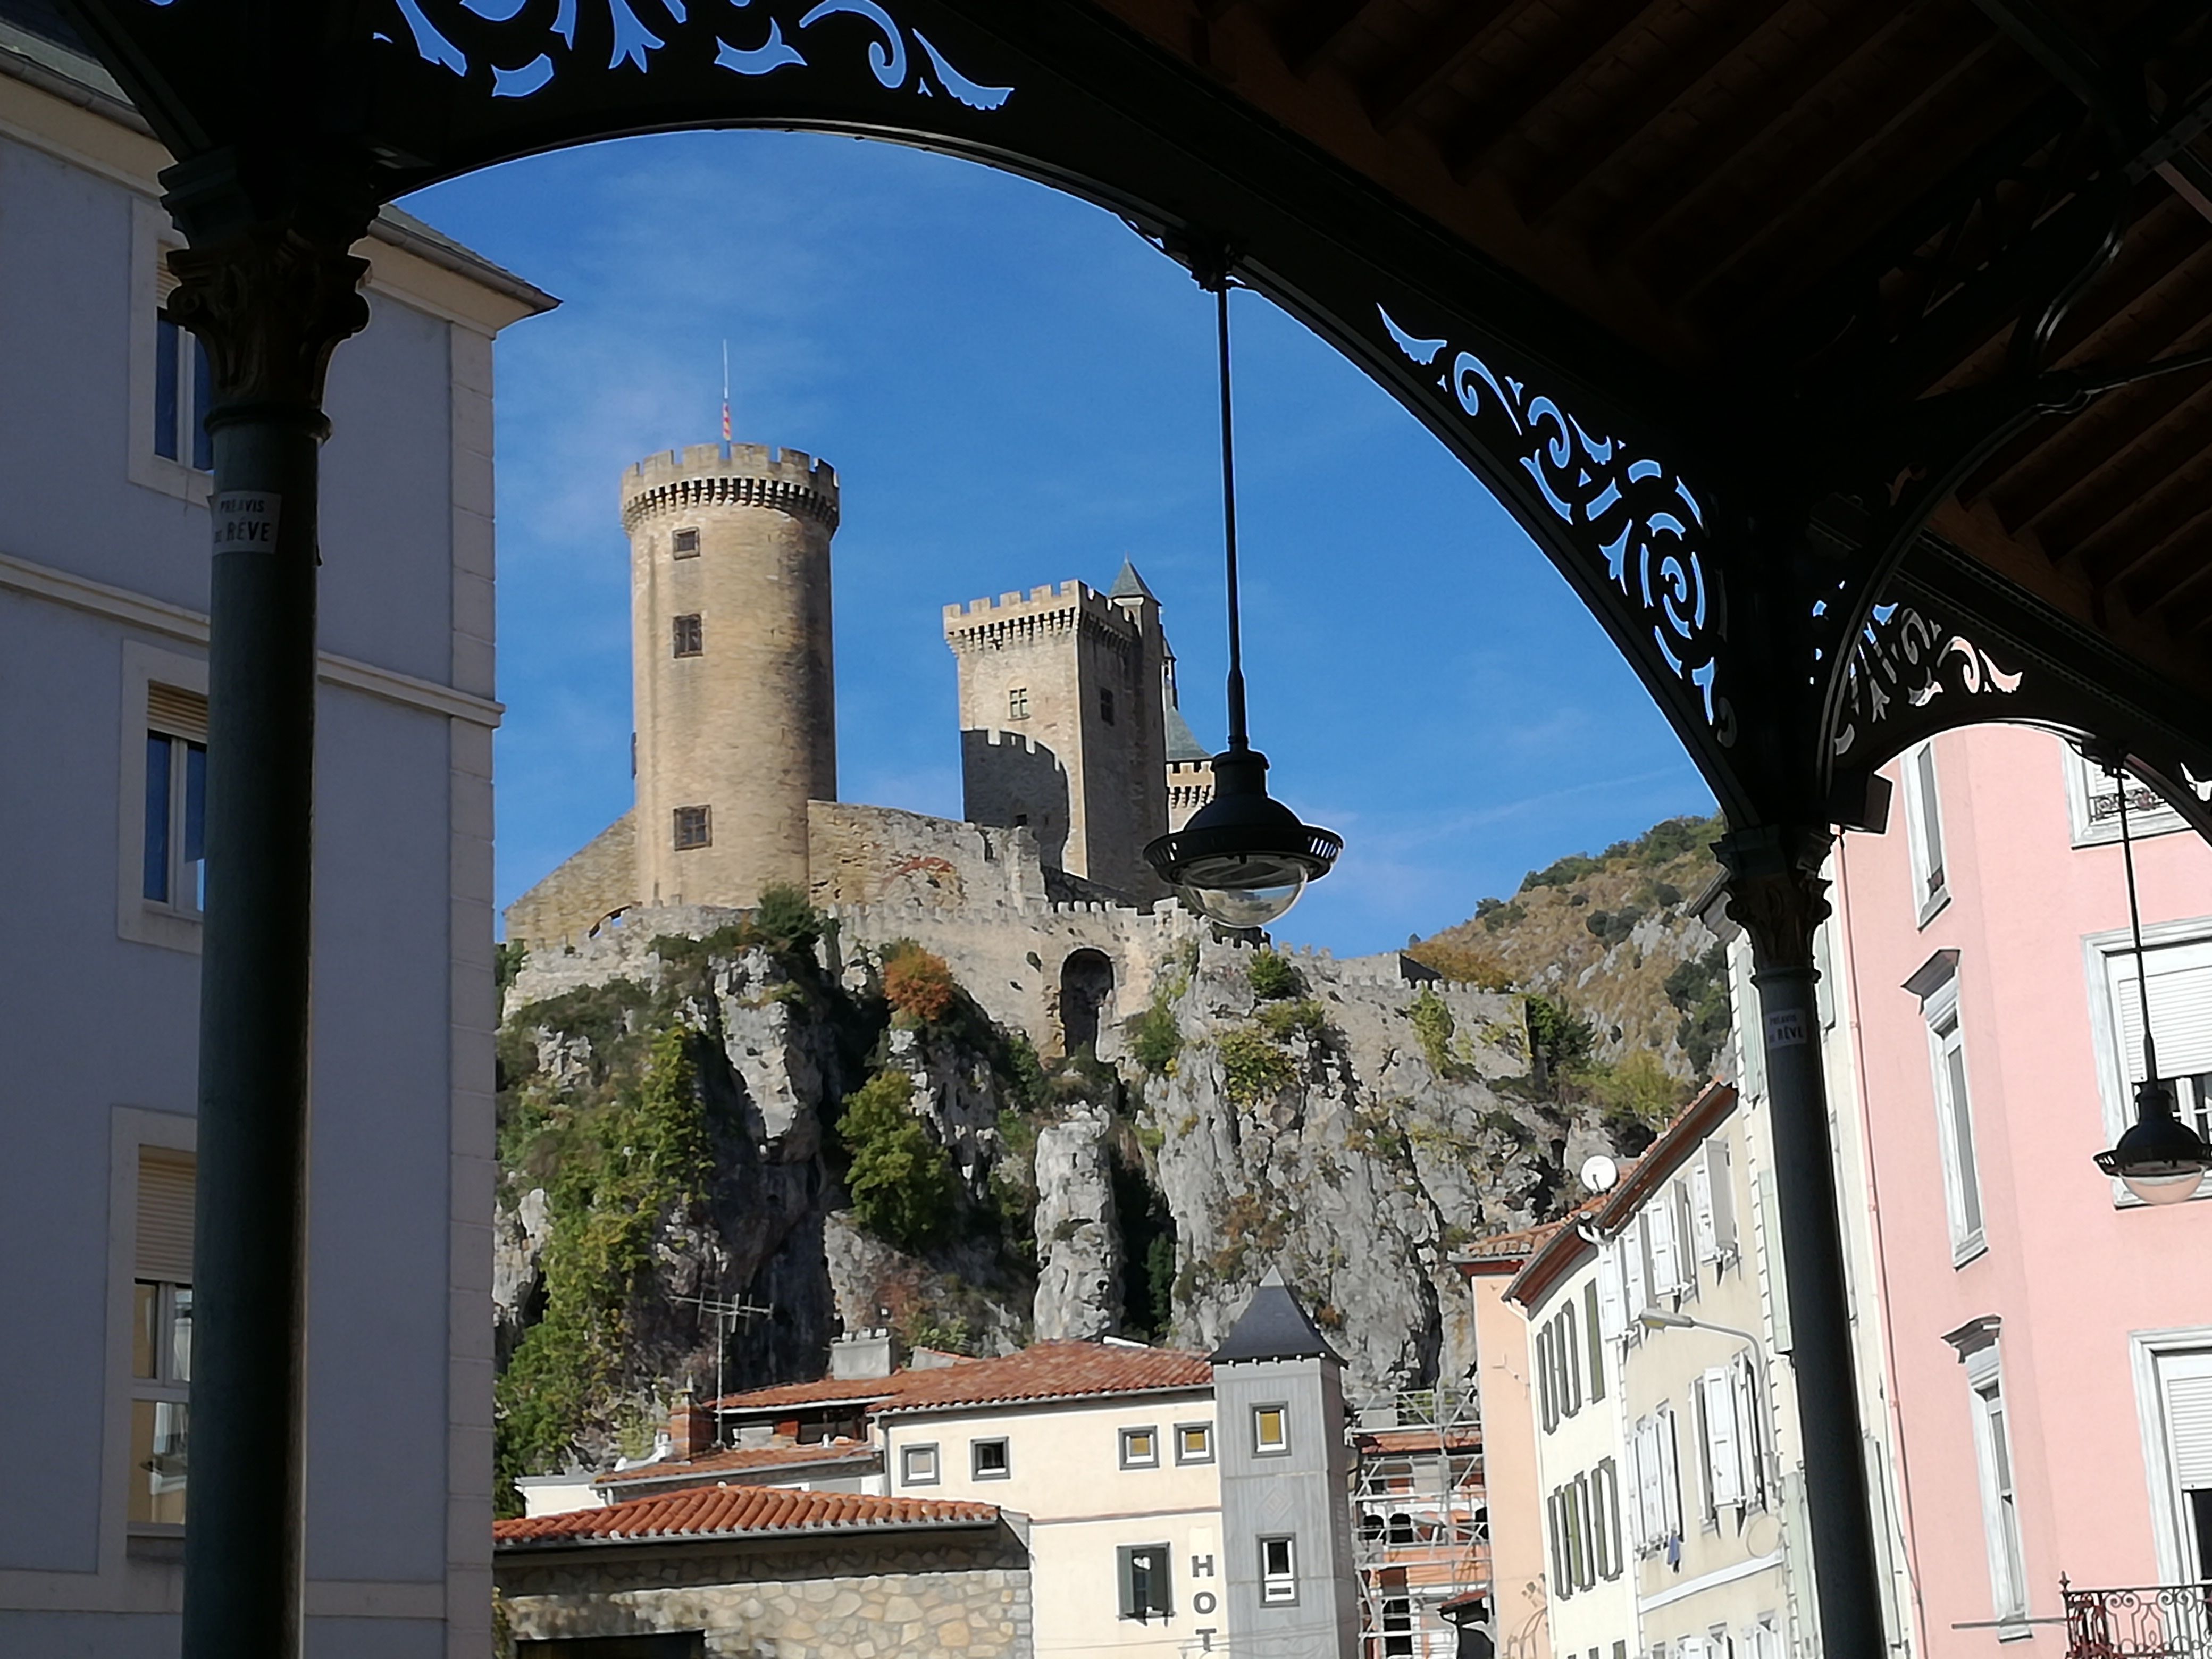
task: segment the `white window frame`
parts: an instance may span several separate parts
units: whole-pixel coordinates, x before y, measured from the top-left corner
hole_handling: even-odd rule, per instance
[[[2189,1524],[2169,1430],[2160,1372],[2161,1361],[2212,1351],[2212,1323],[2130,1334],[2130,1366],[2136,1397],[2145,1468],[2149,1473],[2153,1528],[2160,1584],[2190,1583],[2191,1547],[2185,1530]]]
[[[143,890],[149,685],[161,684],[205,696],[209,687],[205,659],[191,657],[127,640],[122,644],[118,805],[118,936],[124,939],[198,955],[204,929],[198,912],[145,899]]]
[[[1296,1539],[1292,1534],[1264,1534],[1256,1540],[1260,1570],[1260,1601],[1266,1606],[1295,1606],[1299,1599],[1297,1590]],[[1270,1546],[1280,1547],[1285,1565],[1279,1572],[1269,1567],[1268,1555]]]
[[[1287,1401],[1255,1402],[1251,1409],[1250,1419],[1253,1454],[1256,1456],[1285,1456],[1291,1454],[1291,1443]],[[1263,1414],[1272,1412],[1276,1414],[1280,1431],[1280,1437],[1272,1444],[1263,1438],[1261,1426]]]
[[[128,1522],[131,1409],[137,1389],[132,1362],[133,1316],[137,1274],[139,1159],[147,1149],[197,1156],[197,1119],[189,1113],[116,1106],[111,1112],[107,1214],[107,1322],[103,1401],[106,1429],[99,1514],[100,1573],[123,1571],[131,1537],[181,1538],[181,1526]]]
[[[1949,870],[1942,799],[1941,770],[1937,764],[1932,739],[1906,751],[1900,763],[1912,884],[1912,902],[1917,926],[1923,928],[1950,903]],[[1934,847],[1929,846],[1928,823],[1932,819]]]
[[[1987,1253],[1987,1196],[1979,1178],[1978,1155],[1981,1138],[1974,1115],[1971,1066],[1966,1050],[1960,1012],[1959,978],[1955,971],[1923,1000],[1923,1012],[1928,1030],[1931,1091],[1936,1109],[1948,1228],[1954,1267],[1962,1267]],[[1952,1058],[1954,1052],[1966,1083],[1965,1102],[1955,1099]],[[1970,1146],[1961,1149],[1957,1131],[1963,1118]],[[1968,1179],[1972,1179],[1972,1215],[1968,1214]]]
[[[1158,1468],[1162,1463],[1159,1430],[1152,1425],[1131,1425],[1120,1428],[1117,1434],[1120,1468],[1124,1470]],[[1133,1443],[1139,1436],[1145,1438],[1150,1449],[1147,1453],[1138,1455],[1133,1452]]]
[[[2005,1395],[1998,1342],[1993,1338],[1961,1356],[1967,1371],[1969,1407],[1989,1564],[1992,1613],[2000,1624],[2000,1637],[2026,1633],[2031,1610],[2023,1531],[2020,1525],[2017,1467],[2010,1431],[2012,1410]],[[1999,1459],[2009,1474],[2010,1508],[2008,1512],[1997,1480]],[[1998,1425],[1991,1422],[1992,1412],[2002,1417],[2001,1444]]]
[[[2134,1121],[2133,1092],[2142,1066],[2139,1044],[2126,1042],[2115,994],[2136,995],[2130,930],[2122,927],[2083,936],[2084,968],[2102,1111],[2102,1146],[2112,1146]],[[2161,969],[2212,968],[2212,917],[2198,916],[2143,926],[2142,937],[2154,988]],[[2109,1178],[2109,1188],[2115,1208],[2137,1208],[2144,1206],[2118,1178]],[[2185,1097],[2176,1100],[2183,1116],[2193,1121],[2192,1102]],[[2212,1198],[2211,1182],[2186,1202],[2200,1202]],[[2170,1081],[2175,1079],[2165,1053],[2160,1061]]]
[[[907,1443],[899,1447],[898,1474],[901,1487],[941,1485],[943,1480],[942,1458],[939,1443]],[[917,1474],[915,1465],[925,1455],[927,1461],[927,1474]]]
[[[2068,742],[2055,739],[2062,757],[2069,805],[2072,845],[2076,848],[2117,843],[2120,837],[2117,810],[2097,816],[2097,805],[2118,799],[2113,779],[2092,764]],[[2189,827],[2182,816],[2139,781],[2130,780],[2133,786],[2129,792],[2130,837],[2136,840],[2185,830]]]
[[[157,317],[175,283],[166,269],[167,255],[176,248],[175,232],[158,202],[139,198],[132,204],[128,382],[128,433],[125,443],[126,477],[130,482],[203,507],[209,502],[213,476],[156,453],[152,423],[158,350]]]
[[[1012,1475],[1011,1437],[1002,1435],[979,1437],[970,1440],[970,1479],[976,1481],[999,1481],[1010,1480]],[[997,1448],[1000,1465],[994,1468],[986,1469],[983,1465],[985,1451],[991,1448]]]
[[[1215,1461],[1214,1443],[1214,1425],[1211,1421],[1176,1424],[1173,1431],[1175,1437],[1175,1461],[1179,1467],[1210,1464]],[[1194,1433],[1201,1437],[1201,1449],[1194,1453],[1187,1453],[1186,1437]]]
[[[184,1263],[184,1275],[144,1272],[138,1235],[143,1225],[143,1169],[149,1154],[191,1158],[192,1155],[142,1143],[136,1149],[132,1202],[131,1322],[133,1361],[129,1369],[131,1407],[130,1455],[132,1461],[125,1502],[125,1521],[133,1535],[182,1535],[185,1523],[131,1516],[129,1511],[138,1486],[137,1419],[141,1405],[161,1407],[185,1408],[189,1405],[189,1336],[186,1340],[187,1364],[179,1366],[174,1349],[179,1301],[189,1310],[192,1277],[190,1263]],[[136,1362],[139,1291],[154,1291],[154,1333],[151,1375],[141,1373]],[[188,1446],[188,1422],[182,1435]],[[191,1316],[188,1310],[184,1317],[188,1330]]]

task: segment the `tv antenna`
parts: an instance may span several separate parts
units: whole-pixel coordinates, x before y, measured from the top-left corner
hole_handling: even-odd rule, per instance
[[[715,1328],[716,1386],[711,1411],[714,1421],[714,1444],[721,1443],[721,1421],[719,1403],[724,1394],[724,1371],[727,1341],[740,1322],[754,1317],[769,1317],[775,1310],[742,1301],[726,1301],[702,1297],[675,1297],[676,1301],[696,1307],[702,1319],[712,1316]]]

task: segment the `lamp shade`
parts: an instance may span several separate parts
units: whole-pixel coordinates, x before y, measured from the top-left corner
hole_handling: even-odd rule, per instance
[[[2184,1202],[2196,1194],[2212,1161],[2212,1152],[2196,1132],[2174,1115],[2172,1094],[2163,1083],[2153,1079],[2139,1085],[2136,1097],[2137,1119],[2112,1149],[2097,1154],[2095,1162],[2102,1171],[2122,1181],[2130,1193],[2147,1204],[2160,1206]]]
[[[1295,903],[1309,882],[1327,874],[1342,848],[1341,840],[1334,832],[1303,823],[1290,809],[1267,796],[1265,781],[1268,762],[1259,751],[1234,745],[1212,761],[1216,796],[1181,830],[1152,842],[1144,854],[1157,873],[1194,908],[1228,927],[1257,927],[1278,919]]]

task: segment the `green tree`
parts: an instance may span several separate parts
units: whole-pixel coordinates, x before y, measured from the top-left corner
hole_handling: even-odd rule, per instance
[[[948,1154],[911,1110],[913,1079],[904,1072],[884,1071],[848,1097],[837,1130],[851,1160],[847,1180],[856,1220],[867,1231],[903,1249],[915,1250],[942,1237],[953,1218],[958,1184]]]

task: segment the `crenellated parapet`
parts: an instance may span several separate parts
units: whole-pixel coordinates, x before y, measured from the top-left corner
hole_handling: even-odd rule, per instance
[[[623,524],[627,532],[659,514],[687,512],[710,506],[748,506],[777,510],[818,522],[835,531],[840,514],[839,488],[834,467],[800,451],[748,443],[708,443],[652,454],[626,470],[622,483]]]
[[[1120,604],[1077,579],[1032,588],[1026,597],[1016,592],[944,607],[944,636],[955,653],[974,653],[1014,648],[1060,637],[1084,636],[1108,643],[1119,652],[1134,651],[1142,641],[1139,625]]]

